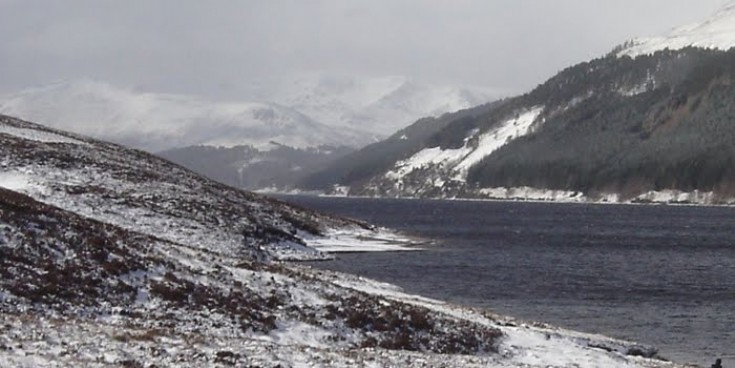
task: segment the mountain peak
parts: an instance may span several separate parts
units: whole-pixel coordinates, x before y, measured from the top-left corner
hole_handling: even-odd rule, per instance
[[[422,117],[430,115],[434,116],[494,100],[501,97],[504,93],[486,88],[475,88],[437,85],[417,80],[409,76],[398,75],[370,76],[342,74],[333,72],[317,71],[287,76],[267,83],[267,87],[258,88],[258,98],[292,107],[321,122],[344,129],[354,129],[365,130],[376,136],[387,136]]]
[[[617,52],[618,56],[629,56],[633,57],[641,55],[651,54],[664,49],[677,50],[688,47],[697,47],[701,48],[727,50],[735,46],[735,1],[729,1],[718,11],[703,21],[675,28],[668,34],[663,36],[633,39],[621,46]]]
[[[55,128],[64,129],[155,152],[173,148],[202,144],[218,146],[252,145],[258,146],[274,139],[294,147],[347,144],[356,146],[370,141],[353,133],[333,129],[292,108],[268,102],[213,102],[197,96],[142,92],[129,88],[122,88],[89,78],[76,80],[63,80],[47,85],[30,88],[11,95],[0,96],[0,113],[46,123]]]

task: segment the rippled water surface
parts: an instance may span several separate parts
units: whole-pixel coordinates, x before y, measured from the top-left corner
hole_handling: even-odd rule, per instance
[[[409,292],[458,303],[489,308],[503,314],[656,345],[664,357],[680,362],[691,362],[709,366],[716,357],[724,357],[724,363],[735,364],[735,208],[557,204],[533,203],[324,198],[293,196],[284,199],[312,208],[360,219],[433,239],[435,244],[421,252],[340,255],[338,260],[320,263],[315,266],[353,273],[397,284]]]

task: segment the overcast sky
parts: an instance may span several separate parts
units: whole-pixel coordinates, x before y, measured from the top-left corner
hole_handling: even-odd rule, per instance
[[[0,0],[0,92],[12,92],[24,87],[66,79],[86,77],[150,91],[206,95],[216,98],[242,98],[249,82],[278,75],[321,70],[373,76],[406,75],[420,81],[445,84],[486,86],[512,92],[522,92],[536,85],[566,66],[605,54],[618,44],[633,37],[666,33],[671,28],[705,18],[723,5],[724,0],[241,0]]]

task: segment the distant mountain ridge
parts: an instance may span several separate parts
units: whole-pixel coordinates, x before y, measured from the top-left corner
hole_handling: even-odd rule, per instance
[[[200,97],[160,93],[141,92],[90,79],[65,81],[29,89],[0,97],[0,113],[43,122],[54,127],[86,134],[154,152],[197,145],[231,147],[240,145],[267,146],[272,141],[295,148],[306,148],[326,145],[358,148],[388,135],[421,117],[469,107],[498,95],[486,92],[418,85],[403,77],[365,78],[319,74],[278,82],[273,86],[264,87],[254,94],[252,101],[240,102],[210,101]]]
[[[0,99],[0,113],[41,121],[55,127],[86,134],[154,152],[172,148],[201,145],[230,147],[238,145],[267,146],[271,140],[298,148],[324,145],[346,145],[357,146],[369,142],[358,133],[345,129],[337,130],[316,121],[296,110],[272,103],[260,102],[231,103],[213,102],[191,96],[137,92],[94,80],[78,80],[29,89]]]
[[[421,83],[404,76],[391,76],[366,78],[332,73],[319,73],[315,72],[282,78],[269,83],[269,87],[264,87],[253,95],[260,100],[274,101],[280,104],[291,107],[331,126],[365,130],[382,139],[422,117],[435,116],[467,108],[498,99],[503,93],[486,88],[472,87],[440,86]]]

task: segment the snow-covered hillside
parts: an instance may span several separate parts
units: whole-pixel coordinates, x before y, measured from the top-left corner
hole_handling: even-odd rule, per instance
[[[677,50],[690,46],[703,48],[727,50],[735,46],[735,2],[731,1],[711,17],[703,21],[674,29],[667,35],[658,37],[642,38],[636,38],[622,45],[618,55],[627,55],[633,57],[646,54],[651,54],[657,51],[666,49]]]
[[[443,149],[439,147],[428,148],[420,151],[409,158],[396,163],[394,170],[389,171],[385,176],[399,180],[415,171],[419,171],[433,167],[439,167],[443,170],[454,173],[454,179],[464,181],[467,175],[468,169],[499,148],[513,140],[529,133],[533,124],[542,111],[544,107],[534,107],[502,122],[493,129],[486,132],[475,131],[469,136],[465,137],[463,146],[455,149]]]
[[[481,310],[470,309],[406,294],[393,286],[342,274],[271,260],[275,258],[312,258],[322,256],[307,244],[329,250],[394,249],[401,237],[351,220],[335,218],[220,185],[150,155],[0,115],[0,367],[148,367],[254,366],[265,367],[551,367],[677,367],[673,364],[651,358],[656,350],[632,343],[535,324],[528,324]]]
[[[328,256],[305,245],[309,244],[317,248],[324,242],[332,246],[325,234],[340,233],[341,241],[350,243],[349,238],[375,238],[378,246],[379,232],[364,224],[319,215],[310,211],[299,209],[250,193],[237,190],[204,178],[166,161],[144,153],[4,117],[0,116],[0,135],[2,142],[0,149],[0,186],[23,193],[46,203],[101,222],[111,223],[128,230],[215,253],[238,254],[249,257],[285,259],[321,259]],[[391,249],[396,237],[390,234],[384,244]],[[177,231],[160,232],[167,228],[177,228]]]
[[[402,76],[372,77],[359,77],[322,72],[316,73],[300,74],[266,82],[253,95],[260,100],[274,101],[282,105],[289,106],[330,126],[367,130],[377,137],[385,137],[407,126],[420,118],[434,116],[467,108],[495,100],[501,97],[501,93],[487,88],[473,87],[441,86],[421,83]]]
[[[0,97],[0,113],[40,122],[56,128],[72,131],[123,144],[156,152],[171,148],[198,145],[222,146],[227,147],[242,145],[267,146],[271,141],[297,148],[331,145],[359,146],[369,141],[362,132],[353,131],[347,128],[333,129],[291,108],[267,102],[213,102],[191,96],[137,92],[129,89],[118,88],[106,83],[90,80],[77,80],[28,89],[13,95]]]

